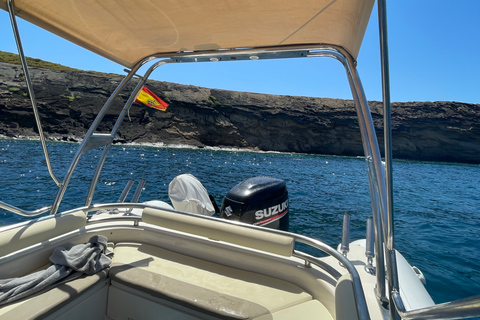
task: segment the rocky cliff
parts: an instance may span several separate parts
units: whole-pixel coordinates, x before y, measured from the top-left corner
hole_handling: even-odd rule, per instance
[[[117,136],[117,142],[162,142],[166,144],[186,144],[199,147],[210,146],[249,148],[258,150],[356,156],[364,154],[353,101],[347,100],[268,95],[210,89],[171,83],[150,81],[146,86],[171,105],[165,113],[134,103]],[[392,104],[393,158],[433,161],[480,163],[480,105],[451,102],[410,102]],[[121,76],[75,71],[56,71],[32,66],[30,71],[45,134],[59,140],[73,140],[81,139],[108,97],[121,80]],[[21,67],[17,65],[0,62],[0,134],[7,137],[36,136],[36,126]],[[133,83],[117,99],[101,125],[99,130],[108,132],[127,98]],[[379,102],[369,102],[381,146],[383,139],[381,106]]]

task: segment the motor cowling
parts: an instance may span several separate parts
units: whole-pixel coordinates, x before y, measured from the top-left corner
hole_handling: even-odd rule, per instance
[[[277,178],[265,176],[247,178],[235,186],[227,193],[223,200],[220,212],[220,217],[226,219],[238,221],[245,223],[288,231],[289,223],[289,205],[288,194],[285,181]]]

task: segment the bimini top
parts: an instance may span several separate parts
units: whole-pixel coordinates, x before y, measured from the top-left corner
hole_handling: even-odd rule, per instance
[[[166,56],[181,52],[245,48],[263,48],[294,45],[311,45],[324,44],[341,46],[356,59],[359,51],[373,6],[375,0],[304,0],[300,1],[286,0],[210,0],[206,1],[192,0],[74,0],[63,1],[53,0],[14,0],[15,13],[19,17],[98,54],[129,68],[145,58],[152,56]],[[0,8],[8,10],[6,0],[0,0]]]

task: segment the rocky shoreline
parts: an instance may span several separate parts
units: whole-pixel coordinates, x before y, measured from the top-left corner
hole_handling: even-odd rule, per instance
[[[119,143],[157,143],[206,147],[238,148],[255,150],[351,156],[364,155],[353,101],[348,100],[269,95],[220,90],[164,82],[148,81],[147,87],[171,105],[165,113],[139,104],[133,105],[118,134],[115,141]],[[480,163],[480,105],[455,102],[409,102],[392,104],[392,134],[394,158],[425,161],[441,161],[471,163]],[[30,71],[45,134],[53,140],[74,142],[83,137],[98,112],[121,80],[120,76],[77,71],[56,71],[32,66]],[[21,67],[18,65],[0,62],[0,137],[13,138],[37,136],[36,126]],[[132,83],[117,99],[99,128],[100,132],[109,132],[133,85]],[[380,145],[383,140],[381,103],[372,101],[370,105]]]

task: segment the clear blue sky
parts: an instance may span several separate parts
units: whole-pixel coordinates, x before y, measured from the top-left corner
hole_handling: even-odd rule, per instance
[[[392,101],[456,101],[480,104],[480,0],[396,0],[387,2],[388,15],[391,87]],[[230,62],[169,65],[161,67],[152,75],[151,79],[216,88],[253,92],[352,99],[345,74],[340,64],[331,58],[316,59],[295,59],[285,64],[281,61]],[[123,67],[58,38],[17,18],[26,55],[80,69],[123,74]],[[358,68],[368,100],[381,100],[378,36],[378,26],[375,6],[358,59]],[[0,50],[17,53],[7,11],[0,10]]]

